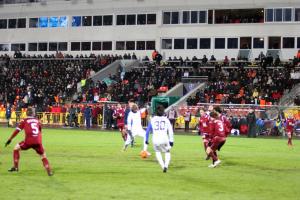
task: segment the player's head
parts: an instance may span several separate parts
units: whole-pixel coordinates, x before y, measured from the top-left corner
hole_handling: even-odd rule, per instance
[[[131,111],[135,113],[138,111],[138,107],[137,104],[133,103],[131,107]]]
[[[214,109],[214,111],[215,111],[220,114],[223,112],[223,111],[220,106],[216,106]]]
[[[205,111],[202,109],[200,109],[200,116],[204,116],[205,115]]]
[[[28,107],[26,113],[28,117],[33,117],[34,115],[33,110],[30,106],[29,109]]]
[[[134,99],[130,99],[128,102],[129,107],[131,108],[134,103]]]
[[[164,114],[165,109],[163,105],[158,105],[156,111],[156,115],[159,116],[163,116]]]
[[[119,109],[122,107],[120,103],[118,103],[117,106],[118,110]]]
[[[218,119],[219,115],[217,112],[213,111],[211,112],[210,113],[210,117],[213,119]]]

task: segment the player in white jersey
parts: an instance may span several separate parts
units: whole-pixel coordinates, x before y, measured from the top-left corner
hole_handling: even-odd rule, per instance
[[[164,116],[164,107],[160,104],[157,108],[157,114],[151,119],[146,132],[146,144],[148,144],[149,135],[151,131],[153,133],[152,142],[153,140],[153,145],[156,155],[156,157],[159,163],[162,168],[164,173],[166,173],[168,169],[168,168],[171,158],[170,150],[174,143],[173,130],[172,126],[168,118]],[[160,153],[165,153],[165,161],[163,161],[162,154]]]
[[[144,144],[143,151],[146,151],[149,156],[150,154],[147,150],[148,145],[145,142],[145,137],[146,133],[142,126],[141,117],[141,113],[138,109],[138,106],[135,104],[133,104],[127,118],[127,128],[129,136],[126,140],[125,143],[123,150],[125,151],[137,135],[143,138],[144,140],[143,139]]]

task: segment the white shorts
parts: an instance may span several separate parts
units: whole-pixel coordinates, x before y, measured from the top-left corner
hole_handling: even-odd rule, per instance
[[[145,137],[146,133],[146,131],[145,130],[141,128],[142,129],[137,129],[130,131],[132,132],[132,136],[134,137],[138,136],[141,137]]]
[[[153,148],[155,152],[161,152],[165,153],[169,151],[171,148],[170,144],[169,143],[166,143],[162,144],[153,144]]]

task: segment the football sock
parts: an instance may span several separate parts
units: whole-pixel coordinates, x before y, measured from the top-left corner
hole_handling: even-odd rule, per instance
[[[20,155],[19,150],[14,150],[13,153],[14,163],[14,167],[17,168],[18,168]]]
[[[171,156],[170,152],[166,152],[165,155],[165,167],[168,168],[171,158]]]
[[[164,168],[164,162],[162,158],[162,156],[160,152],[156,152],[156,157],[158,161],[162,168],[163,170]]]
[[[211,157],[213,161],[213,163],[218,160],[217,155],[216,156],[215,152],[212,151],[210,154]]]
[[[48,173],[49,172],[51,171],[51,170],[48,159],[46,158],[44,158],[42,159],[43,165]]]
[[[208,146],[208,143],[207,142],[203,142],[204,146],[204,147],[205,152]]]
[[[144,143],[144,145],[143,150],[146,151],[147,151],[148,147],[148,145]]]

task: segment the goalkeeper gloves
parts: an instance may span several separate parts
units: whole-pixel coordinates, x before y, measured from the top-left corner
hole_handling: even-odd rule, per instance
[[[174,143],[173,142],[169,142],[170,146],[173,147],[174,145]]]
[[[149,145],[149,142],[147,141],[145,141],[145,144]]]

